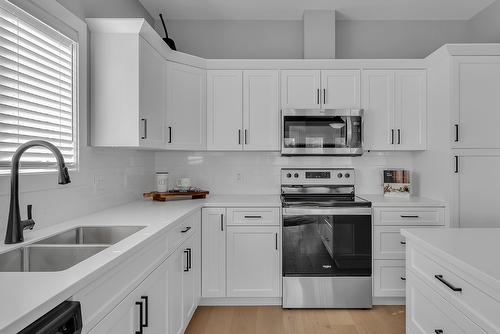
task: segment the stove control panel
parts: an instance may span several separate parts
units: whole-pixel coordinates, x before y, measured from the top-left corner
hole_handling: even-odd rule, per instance
[[[355,170],[350,168],[338,168],[333,169],[281,169],[281,185],[312,185],[316,184],[321,185],[355,185]]]

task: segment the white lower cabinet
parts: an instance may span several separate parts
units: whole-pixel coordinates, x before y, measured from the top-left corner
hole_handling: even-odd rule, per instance
[[[279,281],[280,277],[279,262],[279,226],[229,226],[227,230],[227,297],[274,297],[279,296]]]
[[[382,298],[381,303],[385,297],[388,302],[390,298],[400,298],[405,297],[406,291],[405,255],[406,247],[406,242],[404,238],[400,233],[400,229],[408,227],[442,227],[445,223],[445,208],[437,206],[436,207],[422,206],[413,206],[409,207],[373,207],[373,293],[374,297]]]
[[[163,244],[163,249],[167,249],[165,241],[168,240],[178,245],[173,252],[113,308],[99,321],[95,327],[83,333],[100,334],[120,334],[129,333],[158,334],[162,333],[175,334],[183,333],[199,303],[201,280],[201,251],[200,228],[201,216],[199,211],[177,223],[167,234],[166,238],[160,238],[155,244]],[[146,264],[154,259],[150,257],[146,258],[142,257],[142,263]],[[90,289],[87,293],[87,299],[91,300],[96,297],[90,295],[93,293]],[[163,253],[155,253],[159,258]],[[100,295],[107,291],[98,291]],[[110,300],[116,296],[109,296]],[[177,240],[182,237],[182,241]]]
[[[148,276],[145,280],[116,307],[94,328],[88,333],[97,334],[105,334],[134,333],[139,332],[147,334],[165,333],[167,326],[165,314],[166,304],[166,274],[167,262],[165,262]]]
[[[238,297],[242,298],[269,297],[281,297],[280,284],[281,280],[280,261],[280,235],[279,208],[204,208],[202,216],[202,298],[227,298]]]

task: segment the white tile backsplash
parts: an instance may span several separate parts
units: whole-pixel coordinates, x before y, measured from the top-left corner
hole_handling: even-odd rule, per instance
[[[329,157],[325,156],[305,157],[283,157],[278,152],[156,152],[156,171],[168,171],[170,188],[174,186],[179,177],[191,177],[193,185],[208,190],[213,194],[279,194],[280,188],[280,169],[284,167],[352,167],[356,169],[357,193],[376,194],[382,194],[382,169],[387,168],[403,168],[411,170],[412,166],[412,153],[406,152],[369,152],[360,157]]]

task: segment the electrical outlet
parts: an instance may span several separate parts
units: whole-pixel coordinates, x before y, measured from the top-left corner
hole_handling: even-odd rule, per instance
[[[242,173],[238,173],[240,172],[236,173],[236,182],[239,183],[243,183],[243,177]]]
[[[93,180],[94,190],[95,193],[100,193],[104,192],[105,186],[105,180],[104,176],[100,175],[95,175]]]

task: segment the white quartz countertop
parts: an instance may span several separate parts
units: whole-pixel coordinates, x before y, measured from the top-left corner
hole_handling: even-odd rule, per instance
[[[498,292],[497,297],[500,301],[500,228],[410,228],[401,230],[401,234],[409,241],[419,245],[423,248],[436,254],[445,260],[492,288]]]
[[[90,283],[116,264],[126,260],[159,232],[167,230],[171,224],[188,215],[194,211],[203,207],[281,207],[279,195],[225,195],[220,196],[210,196],[206,199],[163,202],[155,202],[147,200],[143,200],[115,207],[45,228],[25,233],[25,242],[17,245],[8,245],[0,244],[0,254],[40,240],[47,237],[72,228],[82,226],[107,226],[115,225],[124,226],[128,225],[145,226],[145,228],[131,236],[113,245],[92,257],[66,270],[58,272],[0,272],[0,333],[5,334],[17,332]]]
[[[398,207],[396,206],[405,207],[417,206],[438,207],[442,207],[446,206],[446,203],[441,201],[431,199],[423,197],[411,196],[408,198],[386,197],[380,194],[357,194],[358,197],[365,199],[372,202],[372,207]]]

